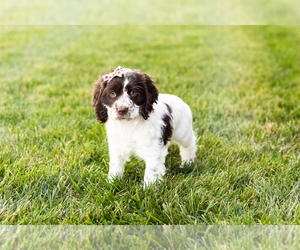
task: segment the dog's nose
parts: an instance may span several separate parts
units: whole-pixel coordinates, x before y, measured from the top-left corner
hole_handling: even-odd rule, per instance
[[[122,107],[118,109],[118,114],[124,116],[122,115],[126,115],[128,111],[128,108],[126,107]]]

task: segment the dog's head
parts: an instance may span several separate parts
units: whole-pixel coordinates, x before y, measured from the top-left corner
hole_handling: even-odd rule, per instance
[[[141,115],[146,120],[148,119],[149,115],[153,110],[153,104],[158,100],[158,91],[153,81],[153,78],[137,70],[126,69],[122,69],[122,76],[113,76],[110,74],[110,79],[108,80],[104,78],[108,75],[101,75],[98,81],[94,86],[92,96],[92,100],[97,120],[102,123],[105,123],[109,117],[114,120],[133,119]],[[113,74],[116,71],[112,71]]]

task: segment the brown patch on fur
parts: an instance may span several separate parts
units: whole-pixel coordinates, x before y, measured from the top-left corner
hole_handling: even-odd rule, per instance
[[[125,89],[128,94],[130,98],[136,105],[141,106],[147,101],[147,93],[148,95],[147,89],[144,84],[142,76],[136,74],[131,76],[127,78],[129,78],[129,82],[126,86]],[[133,91],[137,94],[135,96],[131,96],[129,92]]]
[[[102,79],[102,75],[101,75],[98,80],[98,82],[94,85],[92,93],[92,106],[95,107],[95,114],[96,118],[100,123],[104,123],[107,121],[108,117],[107,110],[104,106],[101,101],[101,97],[103,93],[103,92],[107,85],[107,81],[105,81]]]
[[[143,97],[144,103],[142,104],[141,113],[142,117],[146,120],[147,120],[150,114],[154,109],[153,108],[153,104],[157,102],[159,92],[155,85],[155,84],[153,80],[154,78],[149,76],[146,74],[138,70],[134,70],[134,72],[127,73],[127,77],[129,78],[129,81],[132,85],[143,86],[146,92],[144,92]]]
[[[153,111],[153,104],[157,102],[158,98],[159,91],[158,90],[155,85],[155,84],[153,80],[154,78],[149,76],[146,74],[144,74],[145,80],[146,80],[145,83],[147,87],[149,96],[149,100],[147,106],[145,108],[146,112],[145,115],[148,119],[150,113]]]
[[[112,107],[112,106],[117,99],[123,94],[123,86],[124,76],[122,77],[115,77],[108,83],[101,96],[101,102],[107,106]],[[116,96],[115,97],[111,97],[110,94],[113,90],[116,94]]]
[[[173,128],[172,121],[172,111],[171,107],[167,104],[165,104],[168,110],[168,113],[163,116],[163,119],[164,125],[162,129],[162,137],[161,139],[163,142],[165,146],[169,140],[170,142],[170,140],[172,136],[174,127]]]

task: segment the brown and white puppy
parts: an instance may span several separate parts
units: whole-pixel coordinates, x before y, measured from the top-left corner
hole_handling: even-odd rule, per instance
[[[163,94],[159,94],[152,78],[138,70],[124,69],[119,66],[116,70],[100,77],[93,90],[92,99],[95,110],[96,119],[101,123],[106,123],[110,158],[110,167],[108,177],[110,181],[115,177],[122,178],[124,171],[124,165],[130,155],[136,155],[146,161],[146,168],[144,178],[144,185],[147,186],[157,180],[161,180],[165,172],[165,168],[164,164],[167,153],[167,142],[171,140],[175,141],[180,147],[180,152],[183,163],[194,161],[196,149],[195,137],[192,126],[192,114],[188,105],[179,98],[173,95]]]

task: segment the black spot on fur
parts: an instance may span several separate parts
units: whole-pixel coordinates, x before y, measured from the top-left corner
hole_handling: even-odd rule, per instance
[[[165,104],[168,110],[168,114],[167,112],[163,117],[164,126],[162,128],[162,137],[161,139],[164,144],[165,146],[169,140],[170,142],[170,140],[172,136],[173,131],[172,116],[172,111],[171,107],[167,104]]]

